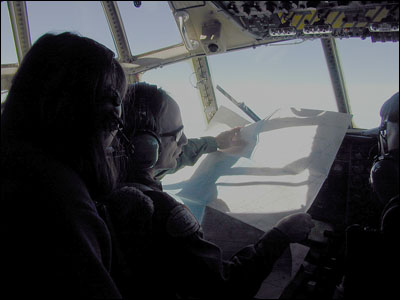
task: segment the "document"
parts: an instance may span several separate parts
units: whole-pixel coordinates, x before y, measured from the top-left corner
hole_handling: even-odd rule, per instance
[[[275,111],[265,119],[252,124],[222,105],[212,120],[204,136],[214,136],[223,131],[239,126],[243,126],[240,133],[247,145],[205,155],[192,167],[186,167],[174,174],[166,177],[163,181],[164,190],[186,204],[201,223],[206,205],[263,231],[269,230],[283,217],[296,212],[306,212],[316,197],[328,174],[351,120],[351,115],[336,112],[294,108],[283,108]]]

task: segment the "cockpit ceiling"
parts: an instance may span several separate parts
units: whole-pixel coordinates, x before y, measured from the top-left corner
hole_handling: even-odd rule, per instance
[[[212,1],[216,6],[233,18],[235,22],[260,40],[269,40],[282,39],[282,37],[307,39],[331,36],[338,38],[344,38],[359,37],[363,39],[371,37],[372,42],[399,41],[399,2],[345,1]]]

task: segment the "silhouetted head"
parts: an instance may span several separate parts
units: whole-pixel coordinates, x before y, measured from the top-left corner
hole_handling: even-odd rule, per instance
[[[24,58],[12,82],[2,116],[2,141],[20,140],[29,143],[69,165],[77,171],[88,181],[98,178],[97,182],[106,181],[110,178],[108,167],[105,167],[105,149],[112,140],[112,132],[116,129],[121,111],[121,100],[124,96],[126,88],[125,76],[122,68],[116,60],[112,51],[93,40],[76,34],[66,32],[59,34],[45,34],[35,42]]]

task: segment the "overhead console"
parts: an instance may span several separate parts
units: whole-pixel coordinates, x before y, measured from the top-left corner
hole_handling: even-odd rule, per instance
[[[399,40],[399,3],[394,1],[383,2],[361,1],[189,1],[170,1],[170,6],[187,49],[192,53],[214,54],[237,49],[288,40],[299,39],[311,39],[328,37],[341,38],[371,38],[372,42],[384,42],[391,41],[395,42]]]
[[[364,39],[371,36],[372,41],[399,41],[399,21],[398,2],[346,1],[213,1],[216,5],[226,12],[241,26],[259,38],[272,40],[283,37],[308,39],[317,37],[330,36],[338,38],[360,37]]]

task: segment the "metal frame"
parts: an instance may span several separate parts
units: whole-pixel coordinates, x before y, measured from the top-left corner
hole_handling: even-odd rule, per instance
[[[30,48],[31,46],[31,41],[30,34],[29,25],[26,6],[25,1],[7,1],[12,29],[13,34],[16,48],[17,52],[18,62],[21,63],[23,58]]]
[[[207,123],[209,123],[215,114],[218,109],[217,103],[211,78],[211,74],[208,65],[207,57],[198,57],[192,58],[192,61],[197,81],[196,87],[200,94],[204,108],[205,118],[206,116]]]
[[[129,44],[119,10],[118,6],[116,1],[101,1],[108,23],[117,51],[119,61],[129,63],[135,60],[131,53]]]
[[[128,41],[123,23],[118,6],[117,1],[101,1],[102,6],[111,32],[118,55],[118,59],[121,64],[134,62],[136,59],[131,53],[131,49]],[[126,72],[126,76],[128,84],[134,83],[139,81],[139,75],[131,72]]]
[[[1,66],[1,90],[9,90],[10,86],[11,86],[12,80],[14,76],[18,69],[19,65],[17,64],[5,64]]]
[[[324,52],[327,65],[329,72],[334,93],[335,94],[338,111],[344,113],[351,113],[351,109],[349,104],[347,92],[344,78],[342,70],[338,52],[334,38],[321,38],[321,44]],[[350,126],[353,128],[353,121]]]

